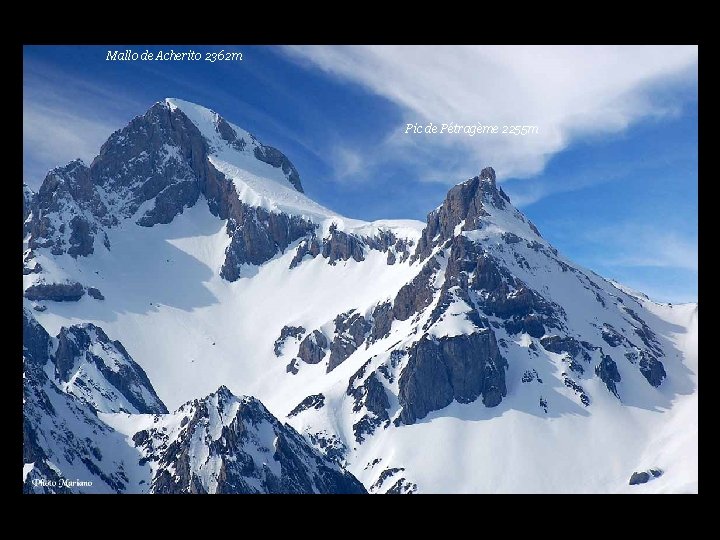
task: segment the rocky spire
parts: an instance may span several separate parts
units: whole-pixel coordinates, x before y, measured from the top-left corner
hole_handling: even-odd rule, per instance
[[[487,167],[481,170],[480,177],[481,180],[487,180],[494,188],[496,184],[496,175],[495,170],[491,167]]]
[[[444,242],[454,236],[457,225],[462,225],[462,231],[477,229],[481,218],[491,215],[485,210],[487,205],[500,209],[505,209],[510,199],[496,183],[496,173],[492,167],[485,167],[479,175],[457,185],[449,191],[442,205],[428,215],[426,226],[414,257],[422,259],[428,256],[434,247]]]

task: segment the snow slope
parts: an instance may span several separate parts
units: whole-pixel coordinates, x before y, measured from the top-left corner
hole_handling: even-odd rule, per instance
[[[99,252],[90,258],[38,255],[37,259],[47,272],[100,289],[106,299],[100,303],[85,295],[79,302],[52,303],[51,309],[35,315],[49,333],[56,334],[62,326],[84,322],[93,322],[121,341],[131,355],[145,370],[162,400],[171,410],[191,399],[211,393],[224,383],[235,395],[256,395],[273,411],[285,411],[305,396],[303,385],[324,370],[321,366],[308,366],[296,378],[286,376],[285,363],[273,355],[273,344],[285,324],[315,328],[334,318],[337,314],[359,306],[371,306],[379,297],[390,296],[417,272],[408,262],[387,265],[384,253],[370,251],[365,262],[350,260],[331,266],[321,257],[307,261],[289,270],[293,249],[262,266],[248,268],[247,278],[229,284],[219,274],[228,240],[223,221],[211,215],[202,201],[166,225],[142,228],[129,221],[109,232],[112,250]],[[402,222],[407,233],[420,234],[414,222]],[[33,276],[24,276],[29,284]]]
[[[368,406],[357,407],[348,392],[388,365],[388,378],[376,374],[388,403],[389,420],[399,417],[399,381],[406,359],[393,364],[393,352],[411,349],[425,333],[438,339],[482,332],[470,315],[487,298],[473,290],[467,302],[458,291],[436,321],[431,312],[441,304],[451,250],[444,243],[433,246],[428,257],[388,263],[386,253],[365,248],[365,259],[329,262],[323,256],[307,257],[291,269],[298,240],[263,265],[244,265],[240,279],[230,283],[219,276],[230,240],[225,221],[212,215],[203,197],[168,223],[141,228],[130,218],[107,230],[111,250],[99,249],[89,258],[37,250],[35,261],[42,266],[44,278],[57,282],[69,279],[103,291],[104,302],[84,296],[77,302],[44,302],[48,309],[35,315],[51,335],[71,324],[92,322],[120,341],[146,372],[160,398],[171,410],[226,385],[235,395],[255,395],[280,419],[308,396],[322,394],[325,404],[286,418],[291,425],[312,440],[320,437],[345,449],[339,459],[372,491],[385,492],[391,485],[414,486],[420,492],[697,492],[697,305],[661,305],[575,265],[553,249],[511,204],[487,204],[476,226],[466,231],[461,221],[451,236],[478,247],[501,267],[540,294],[557,315],[558,327],[545,326],[544,338],[556,333],[594,344],[583,371],[574,371],[567,356],[547,349],[526,331],[510,332],[501,316],[486,314],[507,363],[507,394],[497,407],[485,407],[480,400],[462,404],[455,401],[410,425],[380,427],[359,442],[353,432]],[[219,135],[217,113],[177,99],[167,99],[167,106],[182,110],[209,142],[211,165],[231,179],[241,200],[247,205],[305,218],[318,225],[317,237],[326,237],[332,224],[352,235],[373,236],[384,230],[417,243],[426,224],[408,220],[366,222],[342,217],[309,199],[291,185],[283,171],[254,159],[255,137],[235,125],[229,125],[248,144],[240,151]],[[414,279],[433,256],[438,264],[432,275],[432,302],[405,320],[393,320],[388,334],[373,342],[366,340],[341,364],[327,373],[327,356],[318,364],[301,363],[297,374],[289,373],[286,366],[299,350],[289,341],[278,358],[273,347],[284,325],[320,331],[332,339],[336,316],[354,310],[370,320],[377,305],[395,299],[400,289]],[[628,354],[647,349],[636,333],[641,328],[626,308],[640,317],[656,337],[667,377],[658,388],[650,385]],[[610,352],[622,376],[616,397],[592,369]],[[641,486],[627,486],[631,473],[660,467],[665,474]],[[626,338],[618,345],[609,345],[613,331]],[[38,274],[24,275],[25,287],[37,281]],[[367,370],[353,383],[352,378],[367,363]],[[521,290],[512,285],[508,299]]]

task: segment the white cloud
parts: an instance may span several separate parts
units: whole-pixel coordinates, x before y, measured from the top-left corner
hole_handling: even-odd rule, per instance
[[[634,238],[632,246],[637,251],[633,253],[628,253],[606,261],[607,265],[614,266],[678,268],[698,272],[698,254],[697,243],[673,233],[668,232],[654,235],[646,235]]]
[[[314,65],[331,74],[357,83],[399,105],[406,122],[502,125],[515,124],[539,126],[540,134],[523,136],[497,135],[412,136],[401,133],[404,123],[386,141],[392,149],[385,155],[394,159],[403,156],[416,160],[426,179],[453,183],[489,164],[495,167],[500,177],[529,177],[541,172],[548,160],[579,137],[618,132],[641,119],[678,113],[678,104],[661,99],[653,90],[697,81],[697,46],[291,46],[284,49],[290,57]],[[463,152],[462,160],[445,150],[459,147]]]
[[[332,155],[332,165],[336,180],[343,180],[356,175],[363,169],[364,161],[359,153],[342,145],[336,146]]]
[[[644,267],[673,268],[698,272],[698,247],[697,238],[689,235],[684,235],[672,230],[664,230],[658,225],[650,225],[627,222],[595,230],[585,235],[588,241],[601,247],[600,253],[614,253],[611,257],[604,256],[595,261],[607,267]]]

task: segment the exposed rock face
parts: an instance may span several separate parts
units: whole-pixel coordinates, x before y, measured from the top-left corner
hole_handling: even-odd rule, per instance
[[[32,203],[35,212],[29,212],[30,248],[51,248],[53,254],[67,253],[75,257],[94,253],[96,237],[100,236],[106,247],[110,247],[105,230],[115,226],[123,219],[134,217],[138,225],[149,227],[170,222],[204,195],[213,214],[228,221],[227,229],[232,238],[221,273],[224,278],[233,281],[241,277],[242,264],[262,264],[284,250],[290,243],[315,232],[315,225],[304,219],[247,205],[240,201],[234,186],[208,160],[212,149],[195,124],[178,108],[161,101],[110,136],[89,168],[79,160],[50,172]],[[282,170],[290,183],[301,193],[302,188],[297,170],[281,152],[254,139],[245,142],[224,119],[218,116],[215,126],[219,135],[239,152],[251,143],[256,159]]]
[[[88,287],[87,290],[88,295],[97,300],[104,300],[105,298],[104,296],[99,289],[92,287]]]
[[[636,334],[642,341],[645,346],[657,356],[662,356],[662,349],[656,335],[653,332],[643,320],[631,309],[627,307],[623,307],[624,311],[641,327],[635,327],[634,330]]]
[[[497,406],[506,394],[505,378],[506,360],[500,356],[494,334],[490,329],[468,335],[461,335],[435,339],[425,336],[409,350],[409,360],[400,377],[399,384],[399,401],[402,408],[400,416],[402,423],[411,424],[426,416],[429,412],[443,408],[455,400],[461,403],[470,403],[482,395],[483,403],[489,407]]]
[[[633,472],[629,481],[629,485],[637,485],[646,483],[652,479],[660,477],[663,473],[663,471],[659,469],[650,469],[647,471],[637,472]]]
[[[304,240],[299,243],[294,257],[290,264],[291,269],[295,267],[308,255],[313,258],[321,255],[328,260],[328,264],[335,265],[340,261],[346,261],[352,259],[358,262],[365,260],[366,250],[373,250],[387,253],[387,264],[392,265],[398,262],[404,262],[409,256],[409,249],[413,244],[412,240],[398,238],[391,230],[381,230],[374,236],[364,236],[342,231],[333,223],[330,227],[328,236],[319,241],[315,236]]]
[[[27,493],[127,492],[184,493],[366,493],[361,483],[332,460],[318,452],[290,427],[281,423],[254,397],[234,397],[225,386],[207,397],[187,403],[174,413],[168,415],[161,401],[148,405],[155,393],[139,366],[135,365],[119,342],[109,340],[101,328],[87,324],[62,329],[57,339],[57,347],[51,347],[52,339],[27,310],[23,310],[23,416],[23,491]],[[144,413],[154,413],[150,427],[132,434],[132,442],[137,449],[129,444],[127,434],[119,433],[99,419],[97,410],[122,411],[131,399]],[[342,443],[328,436],[328,451],[342,451]],[[56,383],[48,378],[46,366],[55,366]],[[318,407],[325,397],[318,395],[313,406]],[[147,384],[138,392],[138,383]],[[138,449],[143,457],[138,463]]]
[[[658,387],[666,377],[666,373],[663,364],[653,356],[645,351],[641,351],[641,356],[639,364],[640,372],[653,387]]]
[[[286,156],[275,148],[263,144],[250,134],[239,135],[234,127],[214,112],[214,129],[220,138],[208,135],[207,126],[201,131],[180,108],[165,100],[155,104],[145,113],[111,135],[89,167],[79,160],[50,172],[36,198],[26,189],[24,218],[30,237],[30,248],[48,248],[56,255],[67,253],[74,257],[91,255],[101,244],[110,249],[109,230],[128,218],[145,227],[169,223],[203,196],[213,214],[226,221],[226,231],[231,238],[220,273],[228,282],[242,278],[245,265],[261,265],[284,251],[294,242],[303,239],[290,266],[295,267],[306,254],[313,256],[320,254],[331,264],[352,259],[362,262],[366,248],[386,252],[388,265],[407,259],[412,241],[396,237],[390,230],[383,230],[373,237],[362,237],[332,228],[329,237],[319,242],[315,239],[317,225],[305,218],[245,203],[239,198],[235,184],[214,166],[211,157],[225,144],[243,155],[243,159],[253,159],[281,170],[290,185],[299,192],[303,192],[298,172]]]
[[[42,266],[36,261],[31,261],[33,260],[27,261],[27,260],[23,262],[23,275],[38,274],[42,272]]]
[[[352,311],[339,315],[335,320],[335,337],[330,346],[330,355],[327,370],[329,372],[346,360],[365,341],[365,337],[371,326],[369,322],[361,315]]]
[[[39,301],[48,300],[57,302],[74,301],[78,301],[85,293],[83,286],[79,283],[76,282],[72,283],[39,283],[29,286],[25,291],[24,295],[28,300]]]
[[[290,269],[294,268],[301,263],[305,256],[309,255],[312,259],[316,257],[321,253],[321,248],[315,236],[301,241],[298,246],[295,255],[290,264]]]
[[[93,253],[95,237],[101,229],[115,226],[123,219],[133,216],[146,201],[152,204],[142,215],[135,216],[138,224],[145,226],[169,222],[186,208],[195,204],[208,175],[210,166],[207,160],[207,145],[199,131],[179,109],[172,110],[163,103],[157,103],[143,115],[135,118],[124,128],[111,135],[89,167],[78,161],[50,172],[37,195],[38,216],[33,217],[31,247],[45,247],[52,243],[54,253],[66,252],[74,256],[85,256]],[[66,225],[59,216],[63,214],[72,216]],[[63,230],[68,224],[71,231]]]
[[[294,429],[281,423],[256,399],[249,397],[237,398],[224,386],[204,399],[186,403],[172,415],[165,430],[162,418],[156,427],[136,433],[134,440],[146,459],[157,463],[157,471],[152,480],[152,492],[160,493],[365,493],[364,487],[351,475],[313,449]],[[207,451],[207,459],[195,459],[191,447],[195,440],[204,441]]]
[[[589,396],[585,392],[582,386],[572,379],[563,373],[563,382],[565,386],[573,390],[577,396],[579,396],[581,403],[586,406],[589,406],[590,402]]]
[[[306,336],[300,344],[298,352],[298,357],[304,362],[308,364],[317,364],[325,357],[328,346],[328,341],[324,334],[317,330],[314,331]]]
[[[562,337],[560,336],[555,335],[545,337],[540,340],[541,345],[548,351],[558,354],[566,353],[575,358],[581,358],[586,362],[590,362],[591,358],[584,346],[577,340],[569,336]]]
[[[216,128],[221,138],[231,144],[236,150],[241,151],[246,147],[247,143],[242,137],[238,137],[236,132],[229,123],[222,118],[218,116],[216,123]]]
[[[479,244],[463,236],[455,236],[448,244],[449,252],[443,288],[444,301],[439,304],[438,309],[445,307],[450,298],[449,294],[451,290],[456,289],[454,294],[470,305],[476,305],[484,314],[496,316],[504,319],[504,325],[509,334],[524,332],[533,337],[540,338],[546,333],[546,327],[559,327],[565,315],[561,307],[548,301],[507,270]]]
[[[284,326],[281,330],[280,335],[274,344],[274,352],[277,357],[282,355],[284,345],[286,340],[291,337],[299,340],[305,333],[307,331],[301,326]]]
[[[110,340],[102,329],[90,323],[62,328],[56,338],[52,339],[42,327],[27,310],[23,310],[23,333],[24,355],[26,360],[42,368],[47,364],[53,367],[55,382],[66,393],[91,406],[93,410],[105,412],[166,413],[167,409],[155,392],[143,369],[131,358],[120,342]]]
[[[88,167],[78,160],[65,167],[50,171],[37,195],[37,216],[33,216],[31,247],[53,247],[53,253],[67,253],[73,256],[85,256],[94,252],[94,240],[101,229],[113,227],[122,219],[132,217],[144,202],[154,200],[154,204],[143,215],[137,216],[138,225],[149,226],[159,223],[168,223],[185,208],[194,205],[200,194],[198,176],[207,168],[205,143],[197,128],[179,111],[158,103],[141,116],[136,117],[124,128],[113,133],[100,150],[99,154]],[[65,223],[60,215],[72,217]]]
[[[143,226],[151,226],[157,223],[168,223],[185,208],[194,205],[201,192],[198,179],[202,179],[207,168],[207,145],[197,127],[178,109],[173,110],[162,103],[156,103],[144,115],[137,117],[124,128],[114,133],[103,146],[91,166],[94,183],[119,197],[114,212],[125,217],[133,216],[143,203],[155,199],[153,206],[137,219],[137,223]]]
[[[400,478],[384,493],[387,495],[391,495],[412,494],[416,492],[418,488],[417,484],[408,481],[404,478]]]
[[[196,203],[199,196],[198,187],[194,180],[183,181],[168,186],[155,196],[155,203],[153,208],[145,213],[137,222],[138,225],[150,227],[158,223],[163,224],[170,223],[184,208],[193,206]]]
[[[410,424],[456,401],[464,404],[481,398],[486,407],[497,406],[505,395],[505,357],[520,360],[525,353],[537,368],[513,370],[525,391],[537,393],[527,402],[548,412],[559,384],[562,396],[573,393],[585,407],[591,404],[584,380],[597,375],[615,396],[626,369],[638,369],[651,386],[658,387],[667,376],[662,361],[664,345],[637,313],[622,304],[635,305],[628,296],[598,283],[567,262],[540,238],[538,230],[515,210],[490,169],[452,189],[442,205],[428,216],[427,226],[407,268],[397,270],[398,279],[415,270],[415,277],[400,288],[395,276],[382,282],[380,297],[358,299],[358,304],[308,334],[304,327],[283,326],[273,350],[286,361],[298,351],[286,370],[296,374],[302,363],[316,364],[327,360],[327,372],[344,363],[366,363],[351,378],[346,391],[354,413],[351,422],[355,443],[361,444],[391,422]],[[180,109],[162,102],[112,136],[89,167],[79,161],[51,171],[38,195],[24,193],[24,214],[32,248],[24,253],[24,281],[32,283],[25,294],[29,300],[78,301],[84,293],[98,300],[105,298],[98,289],[75,283],[55,283],[34,274],[54,271],[46,251],[80,258],[110,245],[107,233],[125,219],[145,227],[168,223],[202,198],[212,214],[225,221],[230,239],[220,273],[230,282],[254,274],[245,265],[261,265],[296,245],[290,269],[320,255],[328,265],[368,266],[380,251],[390,265],[408,260],[413,242],[380,227],[341,230],[334,224],[322,239],[319,226],[308,219],[271,210],[285,204],[243,203],[237,191],[255,188],[223,174],[232,164],[217,161],[217,149],[243,151],[254,167],[276,176],[264,163],[281,170],[295,190],[302,192],[298,174],[286,157],[215,115],[213,120],[218,137],[198,129]],[[272,469],[287,440],[278,435],[269,447],[260,431],[244,450],[235,445],[246,432],[249,412],[238,421],[236,413],[246,398],[228,397],[223,389],[193,405],[193,413],[166,416],[142,369],[138,371],[124,348],[91,324],[64,329],[56,339],[26,320],[25,361],[33,365],[36,358],[55,370],[48,380],[62,396],[86,412],[155,410],[158,425],[135,435],[146,461],[172,468],[171,474],[154,477],[154,489],[165,492],[220,492],[224,490],[275,490],[283,482],[301,486],[306,480],[284,480]],[[329,458],[340,463],[353,444],[312,424],[316,412],[326,406],[325,393],[306,396],[288,415],[301,415],[306,436]],[[591,307],[587,320],[573,304],[573,322],[554,300],[570,298],[568,291]],[[387,492],[413,491],[407,479],[388,476],[381,486]],[[202,438],[212,459],[195,464],[193,447]],[[29,432],[26,438],[30,454],[43,441]],[[563,363],[559,374],[542,369],[540,362]],[[55,473],[41,455],[38,470],[47,476]],[[337,397],[320,385],[312,391],[324,390],[335,407]],[[98,308],[97,303],[84,301],[77,308]],[[495,341],[496,331],[501,334],[502,356]],[[627,358],[618,366],[600,345],[616,358]],[[350,231],[375,230],[372,237]],[[45,269],[34,260],[38,249]],[[118,491],[128,484],[119,475]],[[256,452],[274,459],[256,460]],[[222,436],[209,427],[214,422]]]
[[[583,343],[570,336],[561,337],[561,336],[554,335],[541,338],[540,343],[547,351],[559,354],[565,354],[569,361],[569,368],[580,375],[584,374],[585,369],[582,364],[578,362],[579,359],[587,363],[591,363],[592,359],[587,349],[589,344],[582,345]]]
[[[368,341],[371,343],[383,338],[390,334],[393,317],[393,308],[391,302],[385,302],[376,306],[372,313],[372,329]]]
[[[322,393],[308,396],[301,401],[288,415],[288,417],[292,417],[296,416],[302,412],[310,409],[314,409],[319,410],[324,406],[325,402],[325,397]]]
[[[533,370],[526,370],[523,375],[521,379],[522,383],[529,383],[536,380],[537,382],[541,383],[543,382],[536,370],[532,369]]]
[[[58,382],[63,385],[64,391],[75,396],[92,405],[94,409],[103,412],[154,413],[166,413],[167,409],[155,392],[145,372],[130,356],[120,342],[110,340],[102,329],[90,323],[68,327],[63,327],[57,337],[57,348],[51,359],[55,369],[55,376]]]
[[[506,243],[509,244],[516,244],[521,242],[522,240],[520,237],[513,233],[509,232],[504,232],[501,236]]]
[[[333,265],[339,260],[345,261],[351,258],[358,262],[364,260],[364,254],[363,245],[359,238],[353,235],[350,235],[342,231],[338,230],[334,223],[330,228],[330,235],[328,239],[323,242],[322,251],[322,256],[328,260],[329,264]]]
[[[94,407],[85,401],[65,392],[48,378],[44,366],[53,361],[50,354],[51,338],[29,312],[23,310],[23,457],[24,468],[28,471],[24,476],[23,493],[36,493],[108,492],[117,493],[126,491],[129,487],[128,470],[137,463],[137,453],[127,446],[125,436],[118,433],[100,420]],[[67,484],[78,479],[91,482],[91,486]]]
[[[371,487],[371,491],[377,491],[383,484],[387,479],[405,470],[405,469],[401,467],[397,468],[387,468],[383,470],[376,481]]]
[[[296,190],[302,193],[304,192],[298,172],[293,165],[285,155],[274,147],[261,144],[254,149],[254,153],[256,158],[277,168],[281,168],[290,182]]]
[[[284,251],[291,243],[314,232],[315,225],[299,217],[280,213],[271,213],[261,208],[251,207],[242,203],[231,204],[227,227],[228,234],[233,238],[226,251],[226,259],[221,270],[221,276],[230,281],[234,281],[242,277],[242,265],[247,264],[259,265],[269,260],[279,253]]]
[[[383,470],[376,481],[370,488],[370,493],[382,493],[385,488],[384,494],[411,494],[417,491],[417,485],[408,481],[403,477],[397,478],[406,469],[403,467],[392,467]]]
[[[398,292],[393,303],[393,318],[401,321],[406,320],[413,315],[420,312],[431,303],[435,292],[432,286],[432,282],[436,273],[440,266],[436,259],[433,258],[426,262],[417,276],[409,283],[403,286]]]
[[[363,237],[366,244],[370,249],[389,253],[388,256],[387,264],[391,265],[397,262],[403,262],[410,257],[410,249],[413,244],[413,240],[398,238],[391,230],[380,230],[376,236],[372,237]]]
[[[66,493],[86,491],[119,493],[127,489],[129,480],[125,470],[128,464],[122,460],[122,450],[110,454],[106,453],[109,449],[127,447],[124,437],[98,419],[92,407],[60,391],[48,378],[41,366],[25,357],[23,384],[23,463],[32,470],[24,477],[23,493]],[[79,479],[93,483],[93,489],[67,486],[63,481]]]
[[[60,254],[66,252],[73,256],[91,254],[94,249],[94,237],[98,230],[99,225],[112,223],[113,218],[108,215],[108,210],[93,185],[89,168],[79,159],[65,166],[54,169],[48,173],[35,198],[29,228],[31,235],[29,243],[30,248],[51,248],[52,254]]]
[[[509,199],[502,189],[496,185],[495,171],[491,168],[484,168],[480,175],[475,177],[452,188],[440,208],[435,210],[428,215],[426,228],[418,244],[414,257],[421,260],[429,256],[434,247],[442,244],[454,236],[456,227],[462,224],[461,230],[466,231],[477,229],[481,227],[480,219],[489,213],[483,208],[484,204],[490,204],[498,208],[505,208],[505,204]]]
[[[346,465],[346,457],[348,449],[344,442],[334,433],[328,433],[325,429],[318,432],[308,432],[307,436],[314,447],[329,460],[342,466]]]
[[[366,412],[359,421],[352,426],[356,442],[362,443],[367,435],[371,435],[380,426],[388,427],[390,418],[388,413],[389,402],[385,388],[378,378],[375,373],[371,373],[362,383],[356,386],[356,382],[364,376],[368,364],[366,363],[350,379],[346,394],[354,399],[353,412],[360,412],[364,408]]]
[[[31,218],[31,214],[32,214],[36,196],[34,192],[23,181],[23,236],[27,235],[30,231],[29,218]]]
[[[35,365],[43,367],[48,360],[50,341],[50,336],[31,314],[25,309],[23,309],[23,354],[27,361],[31,362]]]
[[[631,476],[629,481],[629,485],[637,485],[646,483],[650,480],[651,476],[646,472],[634,472]]]
[[[618,332],[610,325],[606,323],[603,325],[602,332],[602,339],[612,347],[617,347],[625,343],[628,339]]]
[[[607,355],[603,355],[602,360],[595,369],[595,372],[605,384],[609,391],[619,398],[620,397],[615,383],[620,382],[621,378],[619,371],[618,373],[617,365],[611,357]]]

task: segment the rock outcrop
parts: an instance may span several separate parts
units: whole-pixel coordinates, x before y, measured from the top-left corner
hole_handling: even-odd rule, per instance
[[[71,302],[78,301],[85,295],[85,289],[81,284],[76,282],[60,283],[45,283],[41,282],[30,286],[26,289],[24,295],[28,300],[37,301]]]
[[[429,256],[433,248],[441,244],[455,236],[456,227],[460,226],[462,231],[474,230],[481,227],[481,219],[489,214],[484,208],[484,204],[490,204],[499,208],[504,208],[509,199],[502,189],[496,183],[495,170],[489,167],[482,170],[480,175],[453,187],[448,193],[442,205],[428,215],[427,224],[413,257],[422,260]]]
[[[366,492],[362,484],[333,460],[314,448],[290,426],[281,423],[254,397],[235,397],[225,386],[205,398],[188,402],[170,415],[156,395],[145,374],[129,356],[120,342],[110,340],[101,328],[91,324],[63,328],[57,338],[51,338],[28,310],[23,310],[23,482],[23,492],[30,493],[335,493],[361,494]],[[143,428],[133,433],[120,433],[103,421],[98,411],[150,414],[137,422]],[[321,408],[325,397],[316,394],[303,401],[305,407]]]
[[[595,369],[596,375],[603,381],[610,392],[617,397],[620,398],[617,388],[616,383],[621,381],[621,376],[618,370],[617,365],[611,357],[607,355],[603,355],[601,361]]]
[[[274,352],[277,357],[282,355],[285,343],[288,338],[293,338],[297,340],[301,339],[306,331],[302,326],[290,326],[286,325],[281,330],[280,336],[276,340],[274,343]]]
[[[362,443],[368,435],[374,433],[375,429],[381,426],[387,427],[390,422],[388,411],[390,406],[385,388],[378,378],[375,373],[371,373],[362,383],[356,386],[354,382],[364,375],[366,365],[351,378],[346,394],[353,397],[354,402],[353,407],[354,412],[366,411],[362,418],[353,425],[353,431],[356,442]]]
[[[469,403],[481,396],[484,405],[490,407],[498,405],[506,394],[505,373],[507,362],[499,353],[492,329],[469,334],[451,337],[433,338],[424,335],[409,351],[409,360],[400,377],[399,384],[399,399],[401,410],[399,419],[402,423],[411,424],[424,417],[430,412],[444,408],[455,400],[461,403]]]
[[[254,397],[235,397],[226,387],[202,399],[186,403],[173,414],[161,419],[152,428],[138,432],[133,439],[147,461],[156,462],[156,472],[151,481],[151,490],[156,493],[331,493],[361,494],[366,492],[363,486],[351,475],[313,449],[302,436],[289,426],[282,424]],[[197,459],[191,448],[195,440],[204,441],[206,459]]]
[[[318,410],[322,408],[325,404],[325,397],[321,392],[320,394],[310,395],[303,399],[293,410],[288,413],[288,417],[293,417],[307,410],[312,409]]]
[[[156,393],[145,372],[130,356],[119,341],[110,339],[100,327],[90,323],[68,327],[62,327],[57,337],[57,347],[51,358],[57,382],[63,386],[65,392],[73,395],[92,405],[95,410],[102,412],[155,413],[166,413],[167,409]]]
[[[330,355],[328,363],[327,372],[331,371],[347,359],[352,353],[356,351],[365,340],[367,332],[370,330],[371,325],[361,314],[352,311],[339,315],[335,320],[335,336],[330,346]]]
[[[89,167],[79,160],[49,173],[31,204],[34,212],[25,211],[24,218],[29,217],[30,248],[51,248],[53,254],[67,253],[74,257],[94,254],[96,238],[100,237],[106,248],[111,249],[106,231],[132,216],[138,225],[147,227],[168,223],[204,196],[212,213],[227,221],[227,230],[232,239],[220,274],[231,282],[242,277],[242,265],[264,263],[298,239],[314,233],[316,226],[303,218],[244,204],[238,196],[234,184],[216,169],[209,158],[214,150],[198,128],[180,108],[159,101],[143,115],[134,118],[124,129],[113,132]],[[226,121],[218,116],[215,128],[221,138],[240,152],[251,146],[256,160],[282,170],[288,181],[297,191],[302,192],[302,186],[296,169],[283,153],[252,138],[247,141],[239,137]]]

